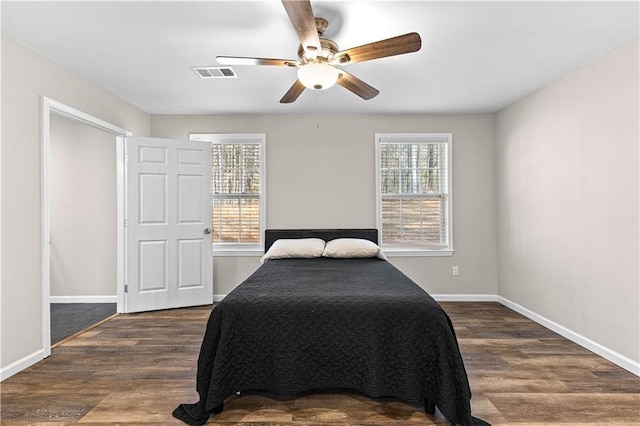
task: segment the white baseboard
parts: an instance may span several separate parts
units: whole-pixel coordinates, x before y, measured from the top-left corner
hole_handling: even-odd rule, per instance
[[[0,369],[0,382],[18,373],[44,359],[44,350],[39,350],[18,360]]]
[[[640,377],[640,362],[635,361],[600,344],[565,327],[534,312],[518,304],[500,296],[497,296],[497,301],[503,305],[517,312],[564,337],[606,359],[634,374]]]
[[[497,296],[489,294],[430,294],[436,301],[443,302],[497,302]]]
[[[213,297],[213,302],[219,302],[226,297],[226,294],[214,294]]]
[[[117,296],[115,295],[111,296],[107,295],[99,295],[95,296],[50,296],[50,303],[117,303]]]

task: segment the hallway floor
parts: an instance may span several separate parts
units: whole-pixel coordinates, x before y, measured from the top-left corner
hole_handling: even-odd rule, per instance
[[[51,310],[51,343],[52,345],[109,317],[116,313],[116,303],[52,303],[50,308]]]

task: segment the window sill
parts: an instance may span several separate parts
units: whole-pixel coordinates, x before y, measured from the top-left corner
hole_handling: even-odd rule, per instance
[[[425,249],[419,249],[397,248],[386,248],[382,247],[383,252],[388,258],[401,257],[441,257],[452,256],[455,251],[452,249],[433,250]]]
[[[212,250],[213,257],[262,257],[264,254],[264,250],[260,249],[246,249],[242,250],[234,249],[222,249],[218,250]]]

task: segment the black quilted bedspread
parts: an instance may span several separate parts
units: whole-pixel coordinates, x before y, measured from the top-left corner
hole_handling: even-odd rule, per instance
[[[208,322],[198,361],[197,390],[201,399],[196,404],[181,404],[172,414],[188,424],[204,424],[212,413],[219,412],[225,399],[239,391],[260,390],[288,394],[330,389],[350,389],[375,397],[394,397],[412,403],[433,402],[451,422],[463,425],[486,424],[470,414],[470,389],[454,331],[448,316],[428,294],[388,262],[378,259],[339,259],[318,258],[269,260],[214,308]]]

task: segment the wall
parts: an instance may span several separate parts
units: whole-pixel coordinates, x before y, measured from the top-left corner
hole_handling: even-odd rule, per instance
[[[1,53],[2,114],[2,163],[1,167],[2,227],[1,271],[2,293],[0,320],[2,329],[2,347],[0,353],[2,371],[14,363],[36,361],[42,348],[41,239],[40,197],[41,191],[40,161],[41,96],[46,96],[129,130],[140,136],[147,136],[150,131],[150,119],[149,115],[64,69],[31,50],[3,36]]]
[[[50,205],[50,296],[80,297],[85,296],[112,296],[115,302],[116,290],[116,136],[70,119],[55,115],[50,120],[49,183]]]
[[[432,294],[472,294],[495,295],[497,290],[495,223],[494,115],[420,116],[390,115],[303,115],[206,116],[176,116],[152,115],[151,120],[151,136],[184,139],[191,133],[266,133],[267,189],[267,228],[332,228],[375,227],[375,133],[412,132],[453,132],[454,252],[453,257],[436,257],[390,258],[394,264]],[[258,257],[216,257],[214,261],[214,293],[226,294],[258,267]],[[459,265],[460,275],[454,278],[450,272],[453,265]]]
[[[610,51],[563,79],[523,99],[497,114],[498,250],[499,292],[501,296],[636,362],[640,361],[640,333],[638,248],[639,192],[639,47],[637,38]]]

